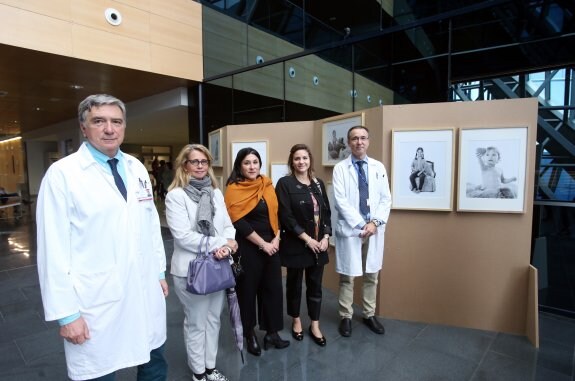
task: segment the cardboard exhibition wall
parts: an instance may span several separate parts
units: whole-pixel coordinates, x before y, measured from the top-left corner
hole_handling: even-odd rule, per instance
[[[537,99],[511,100],[386,106],[364,110],[364,123],[370,130],[369,156],[381,160],[389,171],[391,167],[391,138],[393,129],[443,128],[450,127],[455,129],[454,199],[452,211],[392,210],[386,232],[384,266],[380,274],[377,314],[386,318],[432,323],[525,335],[537,346],[538,338],[536,269],[530,267],[533,189],[534,180],[537,109]],[[463,128],[481,128],[486,127],[528,127],[527,164],[524,213],[457,212],[456,207],[459,131]],[[304,142],[313,148],[316,174],[326,182],[331,182],[333,167],[321,166],[322,130],[323,121],[233,126],[224,127],[223,142],[230,156],[229,141],[269,139],[269,162],[285,162],[292,144]],[[332,255],[324,276],[324,287],[338,293],[338,276],[335,272],[335,259]],[[361,306],[361,283],[357,280],[355,302]],[[229,174],[231,158],[224,161],[223,173]]]

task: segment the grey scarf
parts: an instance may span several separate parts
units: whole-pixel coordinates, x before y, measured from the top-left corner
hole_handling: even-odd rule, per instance
[[[204,179],[200,180],[194,178],[190,179],[189,184],[183,188],[186,193],[190,198],[194,202],[198,205],[196,219],[196,229],[201,233],[208,236],[215,236],[215,230],[213,226],[213,218],[215,213],[213,201],[213,189],[211,185],[211,178],[207,175]]]

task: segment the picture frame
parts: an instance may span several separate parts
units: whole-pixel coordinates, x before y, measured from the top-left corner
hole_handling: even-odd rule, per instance
[[[231,143],[231,162],[230,167],[233,168],[233,163],[239,151],[244,148],[250,147],[256,150],[260,154],[262,163],[260,174],[267,176],[268,174],[268,140],[257,140],[255,141],[235,141]]]
[[[338,216],[338,211],[335,205],[334,187],[332,182],[325,182],[326,192],[330,206],[331,214],[331,218],[332,234],[329,239],[330,246],[335,247],[335,227],[337,226]]]
[[[222,192],[223,194],[224,188],[224,183],[223,176],[215,176],[215,177],[218,187]]]
[[[347,144],[347,132],[351,127],[359,125],[364,125],[364,112],[357,112],[346,115],[333,117],[322,120],[322,166],[333,166],[350,155],[351,152]]]
[[[271,172],[270,177],[274,186],[275,187],[279,179],[289,174],[289,168],[287,164],[285,163],[271,163]]]
[[[392,208],[433,211],[453,211],[455,140],[455,128],[423,128],[421,129],[392,129],[392,138],[391,184],[392,196]]]
[[[222,148],[222,129],[218,129],[209,133],[208,136],[209,150],[213,160],[212,163],[212,167],[223,167],[222,153],[223,155]]]
[[[525,213],[525,205],[527,149],[528,130],[526,126],[520,127],[486,128],[461,129],[459,139],[459,159],[457,211],[476,212]]]

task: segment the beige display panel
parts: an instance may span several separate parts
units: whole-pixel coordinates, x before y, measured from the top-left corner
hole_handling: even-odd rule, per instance
[[[377,314],[386,318],[441,324],[523,335],[527,336],[534,345],[538,346],[537,297],[537,271],[530,266],[531,236],[534,180],[537,108],[537,99],[385,106],[364,110],[365,124],[370,130],[369,155],[383,162],[388,170],[391,166],[391,133],[392,129],[438,128],[453,127],[456,132],[463,128],[506,127],[528,127],[525,213],[476,213],[447,211],[392,210],[386,232],[384,266],[380,274]],[[229,155],[229,142],[236,140],[265,139],[269,141],[269,163],[286,161],[292,144],[304,142],[312,148],[317,176],[330,183],[333,167],[321,166],[322,121],[269,124],[230,126],[224,128],[223,139],[228,148],[225,152]],[[324,275],[324,286],[338,294],[338,276],[335,272],[335,259],[332,254]],[[224,158],[223,174],[229,174],[231,158]],[[356,303],[360,304],[361,281],[356,282]],[[458,158],[456,152],[454,167],[457,174]]]

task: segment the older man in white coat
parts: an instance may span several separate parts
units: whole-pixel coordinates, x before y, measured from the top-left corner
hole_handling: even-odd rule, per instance
[[[37,212],[38,270],[43,303],[46,320],[58,320],[64,345],[69,377],[73,380],[114,380],[116,370],[138,365],[137,376],[138,381],[166,380],[167,365],[163,355],[163,346],[166,339],[166,311],[165,298],[169,291],[164,277],[165,257],[158,214],[154,205],[151,185],[147,170],[137,159],[120,151],[125,131],[125,106],[121,101],[108,95],[91,95],[79,104],[78,114],[81,130],[86,140],[76,152],[52,164],[43,179],[39,194]]]
[[[356,126],[349,129],[347,138],[352,154],[334,167],[333,178],[335,204],[338,214],[338,218],[335,228],[336,252],[336,271],[340,274],[339,293],[339,310],[340,320],[339,331],[342,336],[349,337],[352,331],[351,320],[353,313],[353,294],[354,278],[363,275],[363,321],[374,333],[381,334],[385,332],[383,325],[375,317],[378,275],[383,263],[384,234],[391,207],[391,197],[388,179],[385,167],[381,162],[367,156],[367,150],[369,146],[369,130],[363,126]]]

